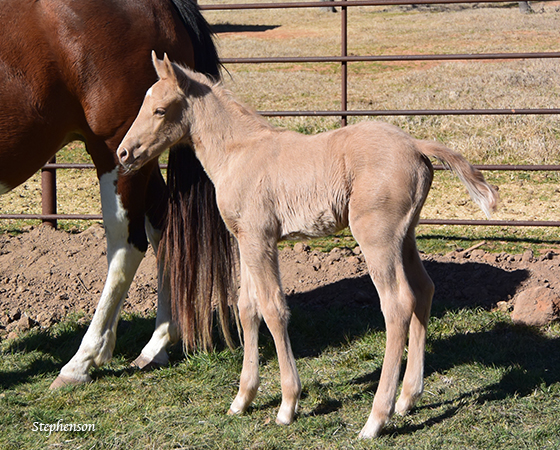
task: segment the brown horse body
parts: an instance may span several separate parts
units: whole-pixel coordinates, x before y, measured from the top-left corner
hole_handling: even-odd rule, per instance
[[[108,243],[108,272],[107,281],[91,325],[76,355],[62,370],[53,387],[63,384],[89,381],[89,368],[104,363],[111,357],[115,342],[115,331],[120,309],[133,276],[150,240],[157,250],[168,209],[168,192],[156,162],[150,163],[137,173],[123,175],[119,169],[115,151],[138,111],[147,88],[156,80],[148,55],[153,48],[167,52],[179,61],[217,78],[219,74],[219,64],[209,28],[192,0],[146,0],[128,1],[106,0],[3,0],[0,15],[0,194],[7,192],[27,179],[39,169],[65,144],[76,139],[84,141],[96,167],[100,183],[104,222]],[[171,319],[169,278],[161,270],[156,331],[137,362],[139,366],[166,363],[166,345],[179,337]],[[193,178],[179,181],[191,188],[196,182],[200,185],[192,190],[209,197],[190,200],[195,207],[203,202],[211,206],[214,192],[199,166],[189,170]],[[208,217],[197,217],[197,235],[203,227],[213,234],[225,233],[218,215],[210,212]],[[180,271],[204,269],[198,260],[192,259]],[[212,254],[219,260],[223,252],[218,251]],[[196,246],[200,243],[195,239],[186,245]]]
[[[258,326],[263,317],[272,334],[278,355],[282,389],[282,401],[277,418],[277,423],[288,424],[294,419],[301,387],[287,331],[288,310],[281,287],[276,242],[287,237],[323,236],[349,226],[367,261],[370,274],[378,292],[387,330],[387,343],[379,384],[369,418],[360,435],[366,438],[377,436],[395,409],[401,413],[409,412],[422,392],[425,338],[434,286],[422,265],[415,243],[415,227],[432,182],[433,170],[428,157],[437,157],[455,171],[477,204],[488,214],[496,205],[497,193],[463,157],[438,143],[416,140],[396,127],[380,122],[367,122],[312,136],[274,128],[257,115],[231,97],[229,93],[202,75],[154,57],[153,61],[160,79],[148,92],[138,116],[118,150],[120,162],[130,171],[139,170],[168,147],[179,142],[189,142],[215,186],[220,213],[239,244],[241,280],[239,315],[243,328],[244,358],[239,391],[230,408],[231,414],[246,411],[258,391]],[[408,357],[401,395],[395,404],[401,363],[408,336]]]

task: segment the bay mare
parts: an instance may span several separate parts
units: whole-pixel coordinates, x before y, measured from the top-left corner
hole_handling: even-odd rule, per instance
[[[179,302],[218,299],[224,305],[229,277],[229,236],[215,205],[215,190],[191,151],[171,151],[168,189],[154,160],[135,173],[122,174],[115,151],[139,111],[146,89],[157,80],[149,57],[151,49],[169,53],[175,59],[216,79],[220,76],[218,59],[209,27],[192,0],[146,0],[124,1],[102,0],[58,1],[2,0],[0,16],[0,194],[9,191],[33,175],[66,143],[76,139],[83,140],[96,168],[100,184],[104,223],[107,239],[108,275],[94,317],[75,356],[64,366],[51,387],[90,381],[89,369],[107,362],[112,355],[119,312],[135,272],[150,242],[168,261],[160,263],[156,330],[135,364],[142,367],[167,363],[166,346],[180,337],[171,317],[170,294]],[[198,321],[201,329],[184,337],[188,345],[209,345],[210,318]],[[186,295],[180,285],[189,285]],[[197,238],[202,234],[209,237],[204,241]],[[165,264],[168,269],[164,278],[162,268]]]
[[[260,320],[264,319],[274,339],[279,361],[282,391],[282,401],[277,417],[277,423],[290,424],[296,412],[301,386],[287,331],[288,311],[281,285],[278,263],[277,242],[284,238],[325,236],[349,226],[367,261],[369,272],[378,292],[386,325],[386,350],[379,383],[370,416],[359,436],[366,438],[378,436],[395,409],[403,414],[408,412],[422,393],[425,338],[434,287],[422,264],[416,247],[414,230],[432,182],[433,170],[428,157],[436,157],[457,173],[472,197],[488,215],[496,207],[497,193],[462,156],[435,142],[416,140],[396,127],[380,122],[367,122],[312,136],[274,128],[256,114],[232,98],[231,94],[206,77],[171,63],[167,56],[159,61],[153,52],[153,62],[160,80],[148,90],[138,116],[117,151],[122,165],[132,173],[150,162],[168,147],[180,143],[189,143],[215,186],[219,208],[226,225],[238,241],[240,254],[241,290],[238,302],[240,320],[243,328],[244,358],[239,391],[230,408],[230,413],[243,413],[255,397],[259,385],[258,364],[258,331]],[[401,360],[408,336],[408,357],[401,394],[395,407]]]

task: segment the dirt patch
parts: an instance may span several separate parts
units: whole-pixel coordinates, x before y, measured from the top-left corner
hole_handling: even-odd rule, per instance
[[[84,312],[87,318],[92,315],[103,288],[107,270],[105,237],[103,227],[96,225],[79,234],[71,234],[46,227],[37,227],[15,237],[7,235],[0,236],[0,336],[6,336],[34,326],[46,327],[60,320],[71,312]],[[556,294],[560,293],[560,256],[551,250],[535,256],[530,251],[517,255],[487,253],[479,247],[442,255],[422,255],[425,266],[436,286],[434,309],[444,302],[447,308],[474,307],[512,309],[518,294],[529,289],[544,287]],[[327,254],[310,250],[305,244],[299,243],[292,249],[285,249],[280,254],[283,285],[292,302],[304,297],[306,301],[319,304],[329,302],[365,302],[378,301],[367,271],[363,256],[359,249],[337,248]],[[124,311],[145,313],[155,308],[157,287],[155,255],[149,250],[136,275],[124,306]],[[315,290],[318,295],[297,295]]]

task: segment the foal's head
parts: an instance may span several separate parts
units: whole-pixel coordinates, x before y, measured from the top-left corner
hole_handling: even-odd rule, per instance
[[[118,148],[117,154],[121,164],[128,170],[137,170],[149,161],[157,157],[167,149],[189,139],[187,135],[188,127],[185,118],[187,103],[186,95],[180,85],[177,71],[165,54],[163,60],[159,60],[154,52],[152,52],[152,60],[159,79],[147,92],[137,117]]]

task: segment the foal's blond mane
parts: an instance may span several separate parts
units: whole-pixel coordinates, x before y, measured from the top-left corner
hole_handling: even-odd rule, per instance
[[[244,132],[251,131],[272,130],[281,131],[273,126],[265,119],[261,116],[251,107],[241,102],[234,97],[231,91],[224,87],[221,81],[215,82],[203,74],[194,71],[187,67],[174,64],[174,66],[180,70],[176,71],[178,77],[178,81],[181,88],[189,98],[198,98],[213,94],[219,103],[227,111],[224,111],[220,108],[211,111],[205,110],[206,113],[218,114],[219,118],[218,121],[223,125],[231,122],[230,114],[237,121],[241,121],[245,127]],[[202,107],[207,109],[212,102],[204,101],[197,107]]]

